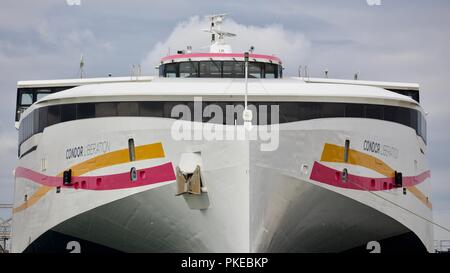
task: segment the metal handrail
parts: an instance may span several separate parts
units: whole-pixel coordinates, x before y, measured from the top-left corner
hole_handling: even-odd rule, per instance
[[[0,209],[9,209],[13,208],[13,204],[0,204]]]

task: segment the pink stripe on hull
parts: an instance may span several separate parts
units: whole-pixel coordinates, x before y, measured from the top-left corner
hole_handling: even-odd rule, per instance
[[[63,185],[63,177],[47,176],[29,169],[18,167],[16,170],[16,177],[24,178],[49,187],[59,187],[90,190],[110,190],[130,188],[138,187],[153,184],[170,181],[176,179],[173,168],[172,163],[167,163],[165,164],[140,170],[137,170],[137,181],[131,181],[130,176],[130,172],[109,175],[97,176],[86,176],[72,177],[72,185]]]
[[[389,190],[395,188],[395,183],[393,177],[389,178],[373,178],[360,176],[349,174],[346,183],[341,179],[343,172],[330,168],[315,161],[313,168],[311,172],[310,179],[318,182],[330,185],[341,188],[368,191],[380,191]],[[430,177],[430,173],[431,172],[427,171],[417,176],[407,177],[403,177],[403,187],[411,187],[417,185],[425,180]]]

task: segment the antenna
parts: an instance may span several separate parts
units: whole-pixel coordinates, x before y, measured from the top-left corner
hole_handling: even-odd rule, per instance
[[[210,53],[231,53],[231,45],[225,44],[224,39],[226,37],[235,37],[236,34],[224,31],[221,30],[221,24],[223,23],[224,19],[227,14],[218,14],[216,15],[206,16],[210,21],[210,29],[203,29],[203,31],[211,33],[211,38]]]
[[[137,81],[138,79],[141,75],[141,66],[140,64],[136,65],[133,64],[132,67],[131,75],[131,79],[132,81],[134,76]]]
[[[84,60],[83,53],[80,58],[79,69],[80,75],[80,79],[82,79],[84,74]]]

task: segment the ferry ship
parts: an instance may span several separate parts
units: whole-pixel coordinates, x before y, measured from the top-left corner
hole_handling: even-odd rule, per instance
[[[419,84],[284,76],[282,61],[273,55],[233,52],[224,39],[235,35],[221,30],[224,15],[210,16],[211,47],[209,52],[195,53],[189,48],[161,58],[158,76],[144,76],[28,81],[18,81],[16,123],[18,131],[18,165],[14,172],[15,190],[12,229],[12,252],[252,252],[433,252],[433,239],[430,171],[427,162],[426,114],[421,106]]]

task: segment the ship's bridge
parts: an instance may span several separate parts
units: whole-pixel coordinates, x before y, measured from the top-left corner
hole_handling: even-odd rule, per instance
[[[194,78],[244,78],[245,74],[245,53],[185,53],[181,51],[177,53],[179,54],[167,56],[161,59],[161,63],[159,66],[159,77],[165,77]],[[249,54],[248,65],[248,78],[282,78],[282,63],[280,59],[274,56],[258,54]]]

